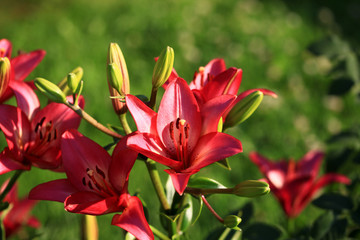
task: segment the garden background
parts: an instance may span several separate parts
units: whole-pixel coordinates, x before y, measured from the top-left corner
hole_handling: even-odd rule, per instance
[[[241,91],[253,88],[266,88],[278,93],[278,98],[265,97],[259,108],[252,117],[240,125],[229,129],[230,133],[242,141],[244,152],[230,158],[231,172],[213,165],[201,170],[198,175],[209,176],[229,187],[248,179],[258,179],[262,177],[256,166],[248,159],[248,153],[255,150],[271,159],[291,158],[298,159],[311,149],[329,151],[329,139],[342,131],[359,128],[358,66],[351,68],[352,63],[358,64],[356,56],[359,52],[360,6],[357,1],[312,1],[204,0],[193,1],[189,0],[152,1],[90,0],[2,0],[0,11],[0,38],[8,38],[13,44],[13,56],[18,50],[25,51],[44,49],[47,53],[45,58],[26,80],[42,77],[57,83],[78,65],[84,68],[84,84],[85,110],[101,123],[106,124],[120,125],[111,105],[106,78],[106,59],[109,42],[119,43],[125,57],[130,77],[132,94],[150,95],[154,58],[167,46],[174,48],[175,54],[174,66],[178,74],[189,82],[200,65],[204,67],[212,58],[224,58],[227,67],[243,68]],[[43,223],[37,239],[77,239],[80,231],[80,215],[65,212],[61,203],[43,201],[37,204],[32,213]],[[225,215],[240,208],[249,202],[253,203],[254,214],[248,221],[264,222],[273,225],[285,226],[285,216],[273,196],[269,194],[255,199],[248,199],[231,196],[213,196],[208,199],[220,214]],[[150,209],[157,209],[159,205],[154,199],[155,195],[144,163],[138,162],[131,173],[129,186],[131,194],[137,191]],[[25,194],[33,187],[48,180],[62,178],[62,174],[32,168],[31,172],[24,173],[19,180],[20,194]],[[203,239],[222,225],[204,209],[198,223],[190,229],[190,239]],[[101,239],[121,239],[122,229],[110,225],[112,215],[98,217]],[[104,146],[112,140],[84,121],[78,130]],[[311,205],[296,220],[296,226],[306,226],[324,211]],[[336,79],[333,74],[341,56],[345,53],[347,78]],[[150,216],[150,223],[160,227],[158,215]],[[1,149],[7,145],[1,133],[0,140]],[[347,174],[346,168],[336,168],[341,173]],[[1,176],[1,180],[8,178],[11,174]],[[163,173],[162,177],[165,182],[167,174]],[[45,105],[46,99],[40,96]],[[223,204],[230,207],[221,208]]]

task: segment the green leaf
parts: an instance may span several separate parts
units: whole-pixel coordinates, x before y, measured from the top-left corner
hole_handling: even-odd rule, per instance
[[[313,224],[311,230],[311,236],[315,239],[320,239],[324,237],[329,231],[330,230],[334,220],[334,216],[333,212],[329,211],[327,211],[327,212],[318,217]]]
[[[169,175],[165,186],[165,191],[167,200],[170,205],[174,204],[173,203],[174,196],[176,192],[174,187],[173,186],[172,181],[170,176]]]
[[[189,181],[187,186],[189,187],[196,188],[206,188],[211,189],[226,188],[225,186],[213,179],[205,177],[200,177],[196,178],[191,178]]]
[[[244,239],[251,240],[265,240],[263,239],[270,240],[276,240],[280,238],[282,234],[281,230],[274,226],[263,223],[253,223],[243,231],[243,235]]]
[[[228,158],[224,158],[226,159],[223,159],[219,161],[218,161],[215,163],[222,167],[228,170],[231,170],[231,167],[229,163]]]
[[[199,211],[197,215],[192,224],[193,226],[199,218],[201,214],[203,206],[203,201],[201,197],[197,198],[199,199]]]
[[[349,210],[353,208],[353,204],[351,199],[349,197],[336,193],[325,193],[311,203],[320,208],[325,209],[337,211],[341,211],[345,209]]]
[[[188,207],[181,213],[180,219],[181,221],[179,222],[181,231],[185,232],[190,225],[193,217],[193,205],[192,198],[189,196],[191,195],[186,194],[184,197],[184,205]]]

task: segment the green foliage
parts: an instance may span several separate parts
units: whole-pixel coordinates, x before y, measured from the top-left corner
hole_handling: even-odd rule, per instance
[[[359,107],[353,96],[359,95],[358,48],[352,45],[355,38],[327,37],[329,30],[340,28],[348,29],[348,25],[342,24],[340,17],[324,23],[321,17],[324,10],[338,12],[336,7],[307,8],[308,4],[290,4],[277,0],[267,2],[253,0],[233,1],[210,0],[152,1],[139,0],[131,1],[104,0],[54,1],[39,0],[29,1],[16,1],[4,0],[0,9],[0,20],[3,24],[0,30],[0,37],[10,39],[13,44],[13,56],[18,50],[29,51],[42,48],[48,52],[45,58],[27,80],[37,77],[60,80],[75,67],[82,66],[84,73],[84,93],[86,104],[85,109],[100,122],[114,126],[120,125],[113,111],[106,81],[106,63],[107,47],[110,42],[117,42],[124,51],[130,77],[132,94],[150,94],[152,70],[155,64],[153,60],[165,46],[172,46],[176,54],[175,67],[179,75],[189,82],[199,66],[204,66],[210,59],[218,57],[224,58],[228,67],[233,66],[244,70],[241,91],[258,87],[271,89],[279,95],[279,99],[264,98],[262,104],[253,116],[238,127],[227,129],[228,133],[238,136],[243,143],[244,153],[228,159],[235,174],[215,166],[210,166],[199,172],[197,176],[214,176],[218,181],[230,186],[242,181],[261,177],[260,173],[247,158],[249,151],[256,150],[274,159],[291,157],[297,159],[310,149],[324,147],[326,140],[345,129],[353,129],[360,116]],[[77,239],[79,231],[78,215],[67,213],[59,203],[40,202],[33,211],[43,224],[38,239]],[[284,221],[281,210],[271,196],[255,200],[251,208],[251,218],[242,217],[241,228],[251,221],[264,220],[279,225]],[[151,210],[160,208],[155,201],[151,201],[154,192],[142,162],[136,164],[130,176],[129,188],[131,193],[140,192]],[[34,169],[20,178],[20,193],[25,194],[35,185],[54,179],[63,178],[62,174]],[[204,239],[219,223],[211,217],[207,211],[202,211],[196,229],[189,227],[191,239]],[[243,239],[271,239],[259,237],[260,231],[275,238],[281,236],[277,228],[254,222],[255,226],[244,228]],[[114,140],[83,122],[79,130],[105,147],[111,147]],[[99,222],[102,239],[109,239],[122,234],[120,229],[110,225],[111,216],[101,216]],[[355,159],[360,148],[346,147],[337,150],[339,154],[333,162],[338,164],[331,169],[344,170],[341,164],[347,157]],[[234,209],[243,205],[245,200],[229,197],[218,198],[213,207],[219,209],[231,202]],[[312,223],[323,210],[315,208],[303,212],[300,225]],[[161,228],[160,220],[154,216],[149,223]],[[6,146],[5,139],[0,135],[0,149]],[[192,208],[196,211],[202,207],[194,201]],[[190,207],[182,210],[184,214],[189,211]],[[345,8],[341,2],[337,8]],[[359,141],[358,135],[351,135]],[[11,175],[4,175],[2,180]],[[358,221],[355,214],[354,221]]]

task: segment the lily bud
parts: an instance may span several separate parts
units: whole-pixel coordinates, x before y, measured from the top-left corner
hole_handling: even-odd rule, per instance
[[[223,224],[227,227],[229,228],[238,230],[240,228],[236,227],[241,223],[242,219],[239,217],[235,215],[229,215],[224,218],[224,222]]]
[[[54,102],[59,103],[66,103],[66,96],[62,90],[55,84],[45,79],[41,78],[36,78],[34,81],[35,86],[45,95],[51,100]]]
[[[0,58],[0,97],[3,95],[7,88],[9,84],[10,80],[11,65],[9,60],[7,57],[4,57]]]
[[[171,47],[167,46],[161,53],[155,65],[152,78],[152,85],[154,89],[157,89],[163,85],[167,80],[172,72],[174,60],[174,51]]]
[[[124,95],[126,94],[122,93],[121,88],[123,82],[123,78],[120,70],[118,66],[114,63],[108,65],[108,69],[109,83],[121,96],[126,96]]]
[[[255,197],[259,196],[264,195],[270,192],[270,188],[268,183],[262,181],[252,180],[247,180],[236,185],[233,189],[233,194],[234,194],[241,197]]]
[[[122,96],[126,95],[126,94],[130,93],[130,86],[128,73],[125,60],[122,52],[119,46],[115,43],[110,43],[108,54],[107,65],[111,64],[116,65],[120,72],[122,79],[122,81],[121,86],[119,83],[119,88],[117,88],[121,90],[115,90],[115,89],[112,85],[111,81],[111,77],[109,71],[106,72],[108,72],[107,76],[109,88],[110,96],[114,97],[121,96],[119,93],[123,94]],[[114,109],[117,114],[122,114],[126,112],[127,111],[126,104],[126,103],[120,101],[116,98],[112,98],[112,102],[113,106]],[[120,79],[119,75],[118,77],[118,81]]]
[[[241,123],[251,116],[261,103],[264,94],[260,91],[255,91],[239,101],[230,111],[226,118],[225,124],[225,128],[233,126]]]
[[[68,76],[64,77],[61,82],[57,84],[62,91],[63,91],[66,96],[70,95],[74,93],[69,87],[68,84]],[[78,80],[79,82],[78,84],[80,84],[81,80],[83,76],[83,69],[80,67],[78,67],[74,69],[68,74],[74,74]],[[76,88],[77,92],[76,93],[80,92],[79,91],[79,85],[78,86],[78,88]]]
[[[77,74],[71,72],[71,73],[68,74],[67,79],[67,84],[70,89],[74,94],[77,93],[78,93],[80,81],[81,81],[81,78],[77,78],[79,77],[75,75]]]

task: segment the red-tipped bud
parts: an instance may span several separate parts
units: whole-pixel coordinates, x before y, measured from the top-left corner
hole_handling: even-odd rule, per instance
[[[110,96],[116,98],[112,98],[112,102],[114,109],[117,114],[122,114],[127,111],[126,104],[115,97],[123,96],[118,93],[120,92],[124,95],[130,93],[130,86],[128,73],[125,60],[122,52],[119,46],[115,43],[110,43],[108,54],[107,65],[112,65],[114,69],[119,70],[116,74],[121,74],[122,80],[121,86],[119,86],[119,90],[116,90],[112,85],[112,79],[111,71],[106,71],[108,72],[107,76],[109,88]]]

